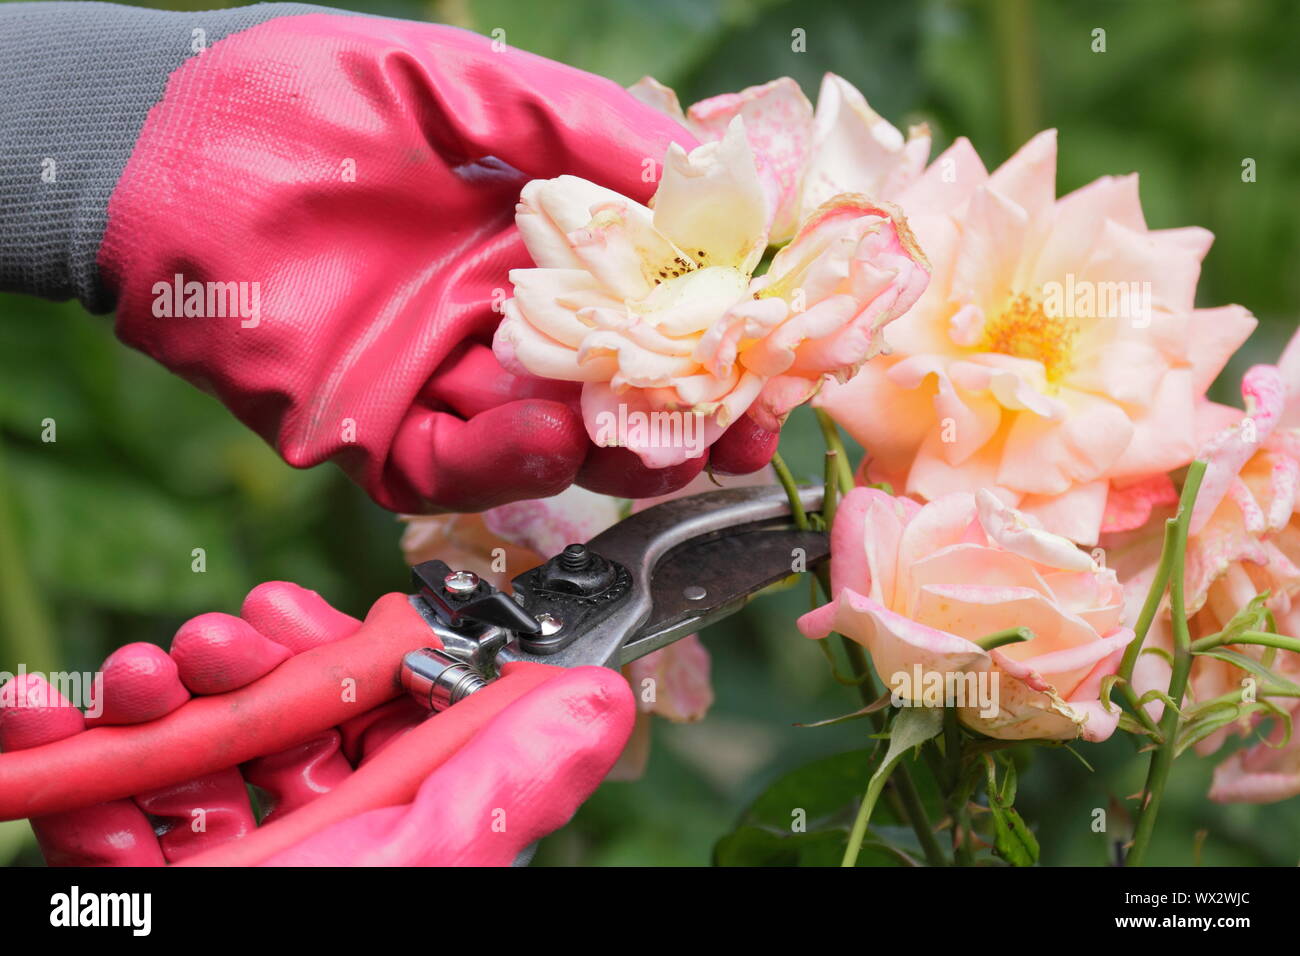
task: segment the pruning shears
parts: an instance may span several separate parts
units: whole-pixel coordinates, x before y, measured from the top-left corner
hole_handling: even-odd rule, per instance
[[[573,543],[541,565],[514,578],[509,596],[472,574],[433,559],[412,568],[415,594],[389,593],[376,602],[359,630],[348,638],[294,656],[260,679],[230,693],[194,698],[163,718],[139,725],[99,727],[44,746],[0,755],[0,820],[40,816],[143,793],[284,750],[408,692],[433,715],[377,754],[332,792],[246,837],[187,862],[235,864],[256,862],[316,829],[365,810],[408,802],[421,782],[511,702],[557,674],[555,669],[596,665],[618,668],[737,611],[758,591],[830,557],[826,533],[795,528],[786,491],[779,487],[749,487],[714,491],[666,502],[628,517],[585,543]],[[797,491],[805,511],[820,508],[823,489],[807,486]]]

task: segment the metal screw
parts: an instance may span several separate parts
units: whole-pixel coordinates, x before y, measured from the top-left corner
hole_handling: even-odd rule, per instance
[[[542,613],[536,618],[541,627],[541,632],[542,636],[550,636],[560,631],[563,627],[563,622],[559,619],[548,613]]]
[[[683,589],[683,596],[690,601],[699,601],[704,599],[707,595],[707,591],[704,587],[697,585],[691,585]]]
[[[591,563],[590,554],[584,545],[575,543],[565,547],[560,557],[561,566],[565,569],[571,571],[578,571],[585,570]]]
[[[449,594],[461,596],[471,593],[479,586],[479,577],[471,571],[459,570],[448,574],[444,579],[444,588]]]

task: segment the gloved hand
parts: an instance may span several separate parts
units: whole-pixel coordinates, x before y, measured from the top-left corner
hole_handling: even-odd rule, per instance
[[[631,691],[615,670],[579,668],[542,677],[426,779],[409,782],[410,793],[395,802],[393,780],[409,772],[410,755],[399,753],[403,735],[433,732],[446,715],[431,720],[406,696],[364,713],[291,749],[134,797],[46,815],[31,822],[50,865],[157,865],[185,861],[198,864],[375,865],[509,864],[526,846],[565,823],[611,768],[630,735],[636,713]],[[81,732],[87,724],[130,724],[159,719],[197,694],[222,694],[256,680],[293,655],[348,637],[362,623],[332,608],[318,595],[292,584],[271,582],[251,591],[239,617],[208,613],[186,623],[176,634],[169,655],[152,644],[130,644],[111,655],[103,665],[102,714],[91,722],[35,675],[16,678],[0,690],[0,750],[8,752],[43,745]],[[264,829],[256,831],[245,783],[255,784],[261,794]]]
[[[297,467],[335,460],[385,508],[407,512],[480,510],[516,499],[551,496],[573,483],[628,498],[660,495],[686,484],[707,462],[703,457],[671,469],[649,470],[625,449],[595,449],[576,410],[577,385],[512,377],[498,366],[489,347],[513,268],[532,265],[512,220],[520,189],[528,180],[573,173],[645,202],[656,188],[643,174],[660,163],[669,141],[695,146],[690,133],[608,80],[448,27],[276,4],[215,13],[174,14],[80,3],[0,6],[0,80],[8,71],[3,59],[25,56],[7,99],[65,104],[35,133],[24,105],[10,119],[22,123],[17,147],[35,158],[78,152],[86,165],[120,164],[79,186],[73,172],[47,189],[14,193],[9,220],[46,224],[71,207],[82,219],[61,238],[0,226],[0,244],[94,258],[59,265],[55,279],[26,291],[79,295],[91,308],[116,308],[118,336],[215,396]],[[715,471],[744,474],[767,463],[777,438],[745,418],[709,454]],[[7,265],[0,250],[0,288],[49,271],[43,263]],[[99,143],[93,126],[107,112],[117,122]],[[76,8],[76,16],[55,24],[60,9]]]

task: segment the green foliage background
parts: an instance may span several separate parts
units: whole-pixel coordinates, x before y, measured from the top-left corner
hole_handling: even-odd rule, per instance
[[[821,0],[592,0],[541,4],[524,0],[451,0],[430,4],[394,0],[368,5],[366,12],[454,23],[485,33],[504,27],[508,43],[630,83],[647,73],[678,89],[683,103],[789,74],[814,98],[821,73],[833,69],[860,87],[876,109],[899,125],[925,120],[936,133],[936,153],[957,135],[968,135],[991,169],[1039,128],[1059,127],[1061,193],[1101,176],[1139,170],[1148,222],[1155,228],[1199,223],[1218,236],[1201,275],[1200,305],[1242,302],[1259,316],[1262,326],[1217,386],[1219,398],[1232,401],[1243,369],[1275,357],[1300,317],[1300,122],[1300,3],[1192,0],[833,2]],[[142,639],[165,645],[184,618],[210,610],[236,610],[248,588],[265,579],[290,579],[320,591],[349,613],[362,614],[376,595],[406,585],[396,523],[333,470],[293,471],[212,401],[114,340],[110,321],[75,306],[0,295],[0,667],[22,660],[29,669],[92,669],[115,646]],[[821,654],[792,627],[808,600],[802,588],[771,596],[704,635],[713,655],[717,703],[707,720],[692,726],[657,725],[649,770],[640,782],[605,784],[566,830],[543,842],[539,863],[706,864],[717,841],[741,821],[764,838],[720,845],[720,862],[823,862],[839,855],[814,839],[797,848],[768,837],[790,823],[781,808],[803,799],[825,826],[848,826],[842,811],[861,788],[854,757],[831,759],[746,808],[785,772],[814,760],[869,747],[864,721],[811,730],[792,726],[854,709],[855,694],[831,680]],[[1140,789],[1144,763],[1127,737],[1084,748],[1094,773],[1063,750],[1042,751],[1021,775],[1019,809],[1038,835],[1045,864],[1102,864],[1122,829],[1122,800]],[[1268,807],[1216,806],[1204,799],[1211,763],[1185,757],[1176,765],[1151,858],[1155,864],[1296,864],[1300,854],[1297,801]],[[820,440],[809,416],[797,414],[783,436],[783,454],[810,478],[819,475]],[[39,863],[26,824],[0,824],[0,862]],[[1111,808],[1109,835],[1092,832],[1093,808]],[[191,550],[206,549],[207,573],[191,573]],[[39,440],[46,418],[57,420],[57,444]],[[1242,183],[1242,161],[1256,160],[1258,182]],[[791,52],[791,30],[805,30],[807,52]],[[1096,28],[1106,30],[1106,53],[1091,52]],[[863,862],[894,862],[868,846]]]

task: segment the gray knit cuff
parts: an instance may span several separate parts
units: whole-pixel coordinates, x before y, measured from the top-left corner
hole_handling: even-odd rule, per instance
[[[110,312],[114,304],[100,281],[96,260],[106,226],[108,201],[128,160],[151,107],[161,99],[168,76],[188,58],[226,36],[280,16],[320,12],[323,8],[291,3],[271,3],[213,12],[165,12],[94,2],[0,3],[0,291],[17,291],[54,299],[78,298],[91,312]]]

